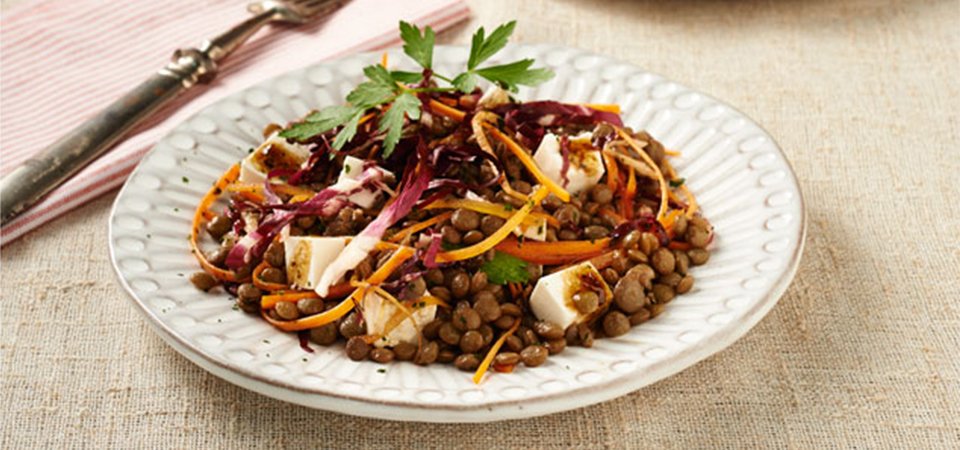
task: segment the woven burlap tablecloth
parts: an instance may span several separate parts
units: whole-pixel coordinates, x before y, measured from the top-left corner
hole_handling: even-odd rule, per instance
[[[151,331],[117,285],[107,254],[106,227],[112,193],[2,249],[1,448],[71,447],[218,448],[395,448],[460,447],[489,448],[785,447],[802,448],[943,448],[960,446],[960,193],[956,180],[960,170],[960,1],[785,0],[773,1],[658,0],[652,1],[472,1],[474,20],[442,36],[445,43],[466,43],[473,28],[518,18],[517,41],[568,44],[626,60],[724,99],[763,124],[782,146],[798,173],[808,206],[809,232],[805,254],[795,281],[770,315],[733,346],[677,375],[619,399],[591,407],[535,419],[479,425],[393,423],[317,411],[276,401],[234,386],[211,375],[180,356]]]

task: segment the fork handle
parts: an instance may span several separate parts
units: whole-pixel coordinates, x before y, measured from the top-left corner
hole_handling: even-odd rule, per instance
[[[264,11],[252,17],[223,34],[202,44],[200,49],[193,48],[177,50],[169,64],[100,112],[18,167],[0,180],[0,225],[6,225],[14,218],[108,150],[131,129],[183,92],[198,83],[207,83],[216,76],[217,62],[222,60],[271,20],[274,11]]]

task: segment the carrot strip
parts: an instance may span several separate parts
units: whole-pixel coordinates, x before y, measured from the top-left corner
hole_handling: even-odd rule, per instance
[[[423,342],[423,337],[419,326],[418,326],[411,310],[397,299],[390,293],[378,286],[374,286],[373,289],[376,293],[393,304],[409,319],[417,334],[418,345],[418,349],[422,348]],[[389,334],[389,332],[385,332],[384,335]]]
[[[269,267],[269,264],[264,260],[254,269],[252,276],[253,284],[258,288],[262,290],[273,291],[278,291],[288,289],[290,286],[283,284],[263,281],[260,277],[260,275],[265,269]]]
[[[381,59],[381,65],[383,68],[387,68],[388,66],[388,52],[383,52]]]
[[[528,196],[513,189],[506,177],[501,174],[501,176],[499,184],[505,193],[509,195],[522,201],[526,201],[530,198]]]
[[[509,237],[497,244],[495,249],[519,258],[530,263],[548,265],[557,265],[566,264],[594,257],[602,253],[609,247],[611,242],[610,238],[597,239],[592,241],[568,241],[548,242],[526,241],[522,243],[515,238]]]
[[[307,298],[322,298],[313,291],[305,291],[289,290],[287,291],[278,291],[275,294],[265,295],[261,298],[261,309],[268,309],[273,308],[277,303],[286,301],[289,302],[295,302]],[[331,286],[327,297],[324,297],[323,300],[331,300],[343,298],[350,294],[352,289],[349,283],[340,283]]]
[[[619,225],[625,222],[627,220],[612,210],[604,208],[599,211],[600,216],[608,217],[612,219]]]
[[[319,298],[321,297],[315,291],[297,291],[293,292],[285,292],[261,296],[261,309],[269,309],[274,307],[277,303],[284,302],[295,302],[302,299]]]
[[[636,174],[634,167],[630,166],[628,171],[627,182],[620,200],[620,214],[627,220],[631,220],[633,217],[634,203],[636,195]]]
[[[386,241],[395,243],[400,241],[413,234],[436,224],[444,222],[451,217],[453,213],[451,210],[418,223],[416,223],[399,231]]]
[[[616,158],[626,165],[635,169],[638,174],[647,178],[656,179],[656,173],[645,164],[628,155],[622,153],[605,147],[602,151],[603,154]],[[637,151],[642,153],[642,150]]]
[[[189,238],[189,244],[192,252],[202,268],[209,274],[222,281],[237,282],[242,280],[238,279],[235,272],[218,268],[213,264],[209,262],[204,254],[200,249],[198,244],[198,240],[201,224],[206,212],[217,199],[225,187],[232,183],[238,178],[240,169],[239,164],[233,164],[214,184],[204,196],[199,203],[194,215],[191,226],[191,230]]]
[[[475,384],[479,384],[499,350],[509,336],[513,334],[518,328],[521,322],[519,319],[515,319],[513,325],[505,332],[497,340],[490,349],[478,368],[473,377],[473,381]]]
[[[442,300],[436,297],[430,295],[403,302],[405,305],[414,309],[419,309],[429,305],[437,305],[445,308],[449,308],[448,304]],[[387,335],[403,322],[404,316],[402,312],[398,310],[397,312],[392,315],[384,325],[384,331],[382,335]],[[372,344],[377,339],[367,340]],[[376,338],[378,338],[382,336],[374,336]]]
[[[475,138],[479,147],[491,156],[495,156],[495,153],[484,132],[483,131],[483,126],[488,122],[496,122],[500,117],[488,111],[480,111],[475,114],[471,121],[471,127]]]
[[[680,189],[684,194],[687,199],[686,213],[685,214],[687,218],[692,218],[694,214],[699,210],[699,206],[694,196],[685,183],[680,185]],[[677,178],[677,174],[669,161],[665,161],[665,167],[667,171],[667,175],[672,179]]]
[[[496,245],[505,238],[519,225],[523,222],[524,218],[528,216],[534,206],[539,204],[546,196],[549,192],[548,187],[542,186],[532,195],[531,200],[511,216],[499,229],[482,241],[474,245],[456,250],[441,252],[437,255],[436,260],[439,263],[451,262],[468,259],[482,254]]]
[[[365,291],[364,287],[353,291],[350,296],[335,307],[322,313],[291,321],[276,321],[263,312],[262,316],[275,327],[285,331],[296,331],[314,328],[330,323],[349,313],[362,298]],[[387,279],[393,271],[414,254],[414,249],[410,247],[399,247],[382,266],[369,276],[365,282],[372,285],[381,283]]]
[[[664,150],[665,154],[669,156],[681,156],[681,152],[672,150]]]
[[[606,183],[613,193],[617,191],[619,176],[619,168],[615,158],[606,152],[601,152],[601,156],[606,167]]]
[[[668,244],[668,248],[675,250],[680,250],[684,251],[688,250],[692,248],[691,244],[690,244],[686,242],[672,241]]]
[[[447,105],[432,98],[428,103],[428,106],[432,112],[456,121],[462,121],[466,117],[466,113],[460,110]]]
[[[587,103],[582,105],[598,111],[608,112],[616,114],[621,114],[621,109],[619,104],[603,104],[591,103]]]
[[[424,209],[455,209],[460,208],[474,211],[503,218],[508,218],[512,216],[511,211],[506,209],[503,205],[478,200],[464,199],[448,198],[446,199],[439,199],[425,206]],[[560,224],[556,218],[548,214],[536,212],[531,212],[528,217],[522,223],[527,226],[538,226],[541,221],[545,221],[550,225],[559,228]]]
[[[665,217],[662,224],[668,235],[668,236],[673,237],[673,227],[675,223],[678,216],[682,214],[682,210],[671,210]]]
[[[685,215],[688,218],[692,218],[699,208],[699,206],[694,196],[684,184],[680,186],[681,191],[684,193],[688,200],[688,204],[687,209]]]
[[[309,195],[311,196],[316,194],[314,191],[307,189],[282,183],[275,184],[271,184],[271,189],[278,193],[294,196],[301,195]],[[226,187],[226,191],[242,193],[244,192],[253,193],[262,196],[264,188],[263,184],[234,183]]]
[[[654,171],[660,187],[661,195],[661,201],[657,216],[657,220],[661,222],[661,224],[668,205],[667,192],[667,184],[662,173],[656,163],[642,149],[632,137],[621,128],[617,128],[618,133],[644,160]]]
[[[506,146],[534,176],[540,184],[547,187],[549,191],[557,196],[564,202],[570,201],[570,195],[566,190],[544,174],[537,165],[529,153],[519,144],[498,129],[485,123],[484,127]]]

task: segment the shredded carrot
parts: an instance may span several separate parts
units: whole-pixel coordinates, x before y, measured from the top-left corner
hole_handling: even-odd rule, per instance
[[[534,176],[540,184],[547,187],[551,193],[559,197],[561,201],[566,202],[570,201],[570,194],[563,188],[543,173],[531,156],[522,146],[498,129],[485,123],[484,127],[506,146]]]
[[[475,114],[471,120],[471,127],[473,132],[473,136],[476,138],[478,146],[487,153],[492,156],[496,155],[484,132],[483,131],[483,125],[488,122],[496,122],[500,117],[488,111],[480,111]]]
[[[687,218],[692,218],[699,208],[699,206],[694,196],[685,183],[681,184],[680,188],[687,200],[686,210],[685,214]],[[672,179],[677,178],[677,174],[669,161],[665,161],[665,167],[667,171],[667,175]]]
[[[367,122],[376,116],[376,112],[372,112],[360,117],[362,118],[358,121],[358,125],[361,125]]]
[[[453,212],[449,211],[438,215],[423,221],[409,226],[399,231],[388,239],[388,242],[396,243],[417,232],[439,223],[444,222],[452,216]]]
[[[537,205],[545,198],[549,191],[547,187],[541,186],[532,196],[530,201],[525,204],[510,217],[497,231],[478,243],[464,248],[439,253],[436,258],[437,263],[451,262],[468,259],[482,254],[495,246],[512,232],[517,226],[521,224],[531,211],[535,205]]]
[[[273,291],[278,291],[290,288],[284,284],[263,281],[260,277],[261,273],[270,266],[264,259],[253,271],[252,276],[253,284],[258,288],[262,290]]]
[[[617,132],[644,160],[654,171],[658,181],[661,193],[661,200],[657,216],[657,220],[662,223],[668,204],[667,192],[668,187],[663,175],[656,163],[643,150],[632,137],[621,128],[617,127]]]
[[[261,309],[267,309],[273,308],[278,302],[295,302],[307,298],[322,298],[314,291],[307,291],[290,290],[286,291],[278,291],[274,294],[261,296]],[[349,283],[339,283],[330,287],[327,297],[323,297],[323,300],[331,300],[343,298],[352,292],[352,288]]]
[[[362,298],[366,290],[362,288],[353,291],[348,298],[341,302],[334,308],[318,314],[291,321],[280,321],[272,319],[265,311],[261,314],[266,320],[279,329],[286,331],[296,331],[314,328],[330,323],[349,313]],[[372,285],[381,283],[387,279],[393,271],[414,254],[414,249],[410,247],[399,247],[382,266],[369,276],[365,282]]]
[[[619,167],[614,157],[605,152],[601,152],[602,159],[606,167],[606,183],[613,193],[617,191],[619,176]]]
[[[475,384],[479,384],[492,362],[500,348],[502,347],[507,338],[513,334],[518,328],[521,322],[520,318],[516,318],[513,325],[505,332],[504,332],[492,346],[478,368],[473,377],[473,381]]]
[[[673,227],[676,221],[677,217],[683,213],[682,210],[671,210],[664,218],[662,224],[668,235],[672,237],[673,233]]]
[[[501,174],[499,184],[504,192],[513,197],[524,202],[528,200],[529,196],[513,189],[509,182],[505,176]]]
[[[383,68],[387,68],[388,66],[388,52],[383,52],[381,59],[381,65]]]
[[[634,204],[636,197],[636,189],[637,185],[636,178],[636,173],[632,165],[628,169],[627,182],[620,200],[620,214],[627,220],[632,220],[634,213]]]
[[[681,152],[677,151],[669,150],[665,150],[665,154],[669,156],[681,156]]]
[[[212,276],[222,281],[236,282],[241,281],[237,276],[235,272],[222,269],[209,262],[204,253],[199,249],[198,240],[202,221],[206,216],[205,214],[217,199],[226,186],[232,183],[238,178],[240,170],[240,164],[234,164],[230,169],[221,176],[199,202],[192,221],[189,239],[189,244],[192,252],[203,269]]]
[[[668,244],[668,248],[675,250],[680,250],[684,251],[688,250],[692,248],[691,244],[684,242],[676,241],[672,241]]]
[[[610,246],[611,238],[598,239],[591,241],[566,241],[548,242],[526,241],[522,243],[514,238],[508,237],[494,247],[498,250],[534,264],[553,265],[567,264],[596,256],[604,252]]]
[[[277,303],[284,302],[295,302],[302,299],[319,298],[321,297],[314,291],[297,291],[293,292],[286,292],[261,296],[261,309],[269,309],[274,307]]]
[[[241,193],[246,192],[256,194],[263,198],[264,187],[262,183],[234,183],[226,187],[226,191]],[[303,195],[315,195],[316,193],[311,190],[287,184],[280,183],[276,184],[271,184],[271,189],[278,193],[292,196]]]
[[[459,122],[463,120],[466,116],[466,113],[458,109],[454,108],[436,100],[432,99],[428,102],[428,106],[431,110],[433,112],[437,114]]]
[[[598,111],[608,112],[616,114],[621,114],[621,109],[619,104],[597,104],[587,103],[582,105]]]
[[[681,191],[683,191],[688,200],[688,204],[687,209],[685,215],[688,218],[692,218],[699,208],[699,206],[694,196],[684,184],[680,186]]]
[[[599,215],[613,219],[617,225],[623,224],[627,220],[621,216],[611,209],[603,208],[599,210]]]
[[[378,286],[374,286],[373,290],[379,295],[390,302],[409,319],[417,334],[418,345],[418,349],[422,348],[423,342],[423,337],[420,328],[416,322],[412,312],[408,307],[399,301],[390,293]],[[384,335],[389,334],[386,331]]]
[[[506,209],[503,205],[478,200],[464,199],[448,198],[446,199],[440,199],[424,206],[424,209],[455,209],[460,208],[475,211],[483,214],[496,216],[503,218],[508,218],[512,216],[511,210]],[[550,225],[559,228],[560,224],[556,218],[548,214],[536,212],[532,212],[522,223],[527,226],[539,226],[540,222],[545,221]]]
[[[405,301],[403,304],[414,309],[419,309],[431,305],[437,305],[445,308],[449,308],[448,304],[442,300],[436,297],[427,295],[411,300]],[[404,318],[403,312],[399,310],[391,316],[386,323],[382,335],[387,335],[403,322]]]
[[[603,154],[613,157],[624,163],[626,165],[633,168],[637,171],[637,174],[655,180],[657,179],[656,174],[647,164],[621,152],[605,147],[602,151]]]

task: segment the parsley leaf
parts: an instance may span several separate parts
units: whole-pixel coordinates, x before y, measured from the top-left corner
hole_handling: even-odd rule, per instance
[[[412,120],[419,120],[421,112],[421,102],[415,95],[409,92],[405,92],[396,97],[389,110],[382,115],[379,125],[379,131],[386,132],[384,139],[383,157],[386,158],[391,154],[401,137],[405,116],[407,116]]]
[[[402,71],[396,70],[398,71],[391,71],[390,73],[394,80],[398,82],[407,83],[415,83],[420,82],[423,78],[423,74],[419,72],[414,72]]]
[[[471,49],[467,65],[468,72],[474,70],[477,66],[485,61],[504,48],[516,25],[516,21],[511,21],[498,27],[486,39],[484,35],[485,31],[482,26],[476,31],[472,38]]]
[[[401,37],[404,43],[403,48],[404,52],[425,69],[430,69],[432,65],[432,59],[435,40],[435,35],[433,29],[428,26],[424,28],[422,35],[420,29],[406,22],[401,21],[399,26]]]
[[[364,74],[368,76],[369,81],[363,82],[347,95],[346,100],[355,108],[365,110],[391,101],[400,88],[387,70],[381,66],[377,65],[372,65],[364,68]]]
[[[478,82],[477,76],[472,72],[466,72],[462,73],[452,80],[452,84],[460,91],[466,93],[471,93],[475,89]]]
[[[298,140],[305,140],[322,133],[326,132],[339,126],[350,120],[355,113],[354,108],[344,105],[337,105],[328,107],[307,116],[303,122],[295,124],[279,133],[280,137]]]
[[[343,127],[337,135],[332,144],[332,148],[339,150],[355,136],[359,124],[359,120],[363,117],[364,110],[356,110],[350,118],[344,125]]]
[[[685,183],[685,178],[676,178],[678,179],[673,179],[669,181],[669,185],[674,188],[677,188],[681,186]]]
[[[533,86],[541,83],[553,78],[554,73],[547,69],[530,69],[530,66],[534,63],[534,59],[525,59],[511,63],[478,69],[474,72],[478,75],[502,86],[514,92],[517,91],[517,86],[522,85]]]
[[[481,266],[481,270],[487,274],[488,281],[495,284],[502,285],[511,282],[518,282],[523,283],[529,281],[529,275],[526,262],[509,254],[497,251],[492,260],[486,262]]]

